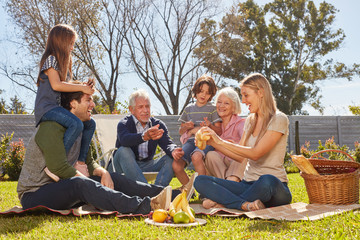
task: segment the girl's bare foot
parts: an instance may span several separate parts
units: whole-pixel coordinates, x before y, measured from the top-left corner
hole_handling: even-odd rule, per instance
[[[209,199],[205,199],[202,203],[202,205],[205,209],[216,208],[223,208],[225,207],[221,204],[217,203],[216,202]]]

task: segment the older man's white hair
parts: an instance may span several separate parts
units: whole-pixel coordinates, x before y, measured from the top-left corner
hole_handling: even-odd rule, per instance
[[[238,93],[231,87],[226,87],[218,91],[218,93],[215,99],[215,104],[217,103],[219,96],[223,95],[227,97],[232,100],[232,101],[234,105],[233,114],[240,114],[241,112],[241,102]]]
[[[135,107],[136,103],[136,99],[139,98],[143,98],[149,101],[150,104],[150,99],[149,95],[147,91],[143,89],[140,89],[135,91],[130,95],[129,100],[129,106],[134,107]]]

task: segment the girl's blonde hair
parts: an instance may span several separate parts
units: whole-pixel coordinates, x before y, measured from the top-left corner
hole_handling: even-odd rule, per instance
[[[219,97],[222,95],[226,96],[228,98],[232,101],[234,105],[233,114],[240,114],[241,112],[241,102],[238,93],[231,87],[227,87],[220,89],[215,99],[215,106],[217,102]]]
[[[265,133],[268,125],[271,119],[275,114],[277,110],[276,103],[275,99],[273,95],[271,86],[269,82],[262,74],[258,73],[254,73],[244,78],[240,83],[240,87],[247,87],[253,90],[257,93],[261,91],[263,96],[260,102],[259,110],[263,115],[263,123],[258,137],[255,144],[255,146]],[[250,123],[250,127],[247,129],[245,137],[245,144],[250,136],[254,131],[258,117],[258,113],[253,113],[248,116]]]
[[[41,59],[40,64],[40,68],[37,83],[37,87],[42,80],[40,77],[41,69],[47,58],[51,55],[55,56],[58,63],[60,79],[62,81],[66,81],[67,75],[69,71],[70,77],[71,80],[72,76],[72,72],[71,68],[72,64],[72,59],[69,48],[73,40],[77,38],[77,34],[73,27],[69,25],[63,24],[58,24],[51,29],[48,37],[44,52]]]

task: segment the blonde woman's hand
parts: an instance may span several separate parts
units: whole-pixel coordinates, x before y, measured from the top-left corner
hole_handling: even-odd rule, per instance
[[[199,130],[200,132],[203,136],[209,136],[210,138],[207,142],[208,145],[212,145],[213,142],[217,144],[220,144],[222,140],[215,132],[214,130],[213,130],[209,127],[203,127]]]

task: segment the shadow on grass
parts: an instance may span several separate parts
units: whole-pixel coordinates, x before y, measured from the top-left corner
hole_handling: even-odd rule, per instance
[[[286,221],[269,220],[259,219],[254,219],[250,220],[250,219],[248,220],[253,221],[253,224],[251,224],[248,226],[248,230],[252,232],[253,231],[262,231],[276,233],[280,232],[285,230],[285,231],[289,229],[290,227],[290,223]]]
[[[52,225],[65,226],[62,224],[71,225],[75,224],[80,221],[84,221],[84,225],[89,219],[111,219],[118,218],[114,215],[85,215],[81,216],[67,215],[62,215],[56,214],[49,212],[33,212],[31,213],[14,214],[4,215],[0,215],[0,235],[5,234],[18,234],[30,232],[34,229],[46,227],[46,225]],[[126,220],[138,220],[143,218],[139,216],[134,217],[122,217],[119,219]]]

